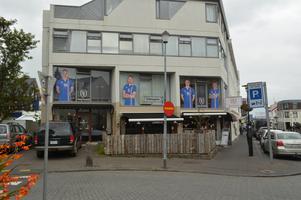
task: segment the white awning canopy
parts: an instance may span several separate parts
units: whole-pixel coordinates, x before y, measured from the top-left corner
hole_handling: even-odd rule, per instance
[[[31,121],[35,122],[37,120],[33,117],[35,116],[29,115],[22,115],[22,116],[14,120],[21,121]]]
[[[164,120],[164,118],[143,118],[145,119],[141,118],[136,118],[138,119],[130,119],[127,121],[132,122],[163,122]],[[167,118],[167,121],[184,121],[184,118]]]
[[[227,113],[225,112],[219,112],[221,113],[217,112],[213,112],[211,113],[207,112],[207,113],[198,112],[196,113],[183,113],[183,116],[218,116],[227,115]]]

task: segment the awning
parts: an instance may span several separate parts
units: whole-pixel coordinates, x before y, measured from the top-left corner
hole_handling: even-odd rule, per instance
[[[127,118],[128,122],[163,122],[164,120],[164,114],[162,113],[124,113],[122,116],[122,117]],[[167,121],[184,121],[184,118],[180,118],[174,115],[170,117],[167,117]]]
[[[14,120],[21,121],[31,121],[35,122],[37,120],[33,117],[35,116],[29,115],[22,115],[22,116]]]
[[[226,111],[228,112],[194,112],[188,113],[190,112],[183,113],[184,118],[185,117],[196,116],[227,116],[231,117],[233,121],[237,121],[241,118],[240,117],[239,113],[237,113],[233,111],[234,112],[230,111]]]

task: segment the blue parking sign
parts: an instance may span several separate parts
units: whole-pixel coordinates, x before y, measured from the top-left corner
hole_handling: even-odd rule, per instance
[[[248,86],[248,98],[249,106],[252,108],[258,108],[265,107],[264,86],[262,82],[257,82],[253,83],[249,83]]]

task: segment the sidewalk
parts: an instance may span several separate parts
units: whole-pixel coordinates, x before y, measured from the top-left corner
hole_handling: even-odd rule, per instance
[[[145,157],[141,158],[133,157],[114,157],[100,156],[95,153],[92,154],[93,160],[93,167],[86,167],[85,165],[87,153],[83,148],[77,157],[73,158],[66,156],[50,156],[49,163],[49,172],[89,171],[156,171],[186,172],[235,176],[265,177],[297,175],[301,173],[301,159],[275,159],[273,163],[270,163],[269,156],[263,153],[260,148],[258,142],[254,140],[254,157],[249,157],[248,152],[246,136],[241,136],[232,144],[234,145],[225,148],[221,148],[214,159],[210,160],[175,158],[169,159],[167,163],[168,169],[166,170],[162,169],[162,158],[157,158]],[[20,170],[29,169],[36,172],[41,172],[43,168],[43,160],[35,157],[35,151],[29,151],[18,162],[23,165],[17,168]]]

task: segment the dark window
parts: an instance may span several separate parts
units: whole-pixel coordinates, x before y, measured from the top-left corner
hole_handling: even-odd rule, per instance
[[[63,123],[60,122],[56,123],[49,123],[49,128],[50,134],[53,133],[51,134],[60,135],[71,135],[72,133],[71,127],[69,123]],[[43,125],[40,130],[41,131],[45,130],[45,125]]]
[[[156,3],[156,18],[159,19],[171,19],[185,3],[185,1],[179,0],[157,0]]]
[[[66,52],[70,51],[69,31],[65,30],[54,30],[53,35],[53,50],[55,51],[62,52]]]

